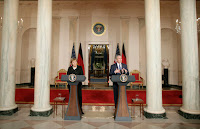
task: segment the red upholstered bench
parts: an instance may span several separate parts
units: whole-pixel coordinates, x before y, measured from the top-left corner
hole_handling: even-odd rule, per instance
[[[55,78],[55,88],[58,84],[59,87],[59,84],[66,84],[66,88],[67,86],[67,82],[65,81],[61,81],[61,77],[62,75],[66,75],[67,73],[68,72],[64,69],[60,69],[58,72],[58,76],[56,77]]]
[[[143,89],[143,79],[140,75],[140,72],[138,70],[134,70],[130,72],[130,75],[134,75],[136,80],[135,82],[131,82],[130,87],[131,85],[131,89],[133,85],[139,85],[139,89],[141,85]]]

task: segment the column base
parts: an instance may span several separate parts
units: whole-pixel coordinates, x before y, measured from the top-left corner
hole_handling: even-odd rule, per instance
[[[15,108],[10,110],[0,111],[0,116],[3,115],[7,116],[11,116],[12,115],[18,111],[18,107]]]
[[[167,119],[166,114],[167,113],[157,114],[149,113],[145,111],[144,112],[144,116],[149,119]]]
[[[30,116],[41,116],[46,117],[50,116],[53,112],[53,108],[49,109],[51,110],[39,112],[31,110],[30,111]]]
[[[184,112],[180,110],[178,110],[178,113],[182,116],[187,119],[200,119],[200,114],[191,114]]]

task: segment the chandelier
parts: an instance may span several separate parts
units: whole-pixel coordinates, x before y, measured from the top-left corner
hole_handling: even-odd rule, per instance
[[[22,19],[18,20],[17,24],[18,22],[18,33],[21,29],[22,31],[23,25],[23,19],[21,18]],[[3,17],[0,17],[0,29],[2,29],[3,25]]]
[[[93,47],[97,55],[98,54],[102,54],[104,52],[105,46],[106,45],[94,45]]]
[[[180,34],[181,32],[181,23],[177,18],[176,20],[176,27],[175,28],[177,33]],[[199,18],[195,21],[197,21],[197,32],[200,32],[200,18]]]

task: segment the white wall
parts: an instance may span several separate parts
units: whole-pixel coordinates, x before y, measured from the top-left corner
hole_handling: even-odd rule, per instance
[[[59,68],[59,44],[60,28],[60,19],[61,18],[57,17],[58,18],[54,17],[52,23],[53,24],[52,29],[52,42],[51,47],[52,45],[51,54],[51,64],[50,79],[50,83],[53,84],[54,80],[54,79],[57,75],[57,72]]]
[[[179,57],[181,52],[178,48],[182,47],[180,45],[180,44],[177,39],[177,33],[174,31],[173,30],[164,28],[164,29],[161,30],[161,40],[162,44],[161,45],[162,60],[165,59],[167,59],[169,61],[170,67],[168,68],[169,84],[179,85],[178,84],[178,59],[181,57]]]
[[[198,50],[199,54],[198,52],[199,58],[199,68],[200,66],[200,33],[198,33]],[[200,74],[200,68],[199,70],[199,76]]]
[[[26,30],[22,37],[21,54],[21,61],[20,78],[20,83],[30,83],[31,68],[31,64],[30,62],[33,57],[35,60],[36,42],[36,29],[32,29],[34,28]]]
[[[146,40],[145,36],[146,38],[146,33],[145,22],[144,18],[139,18],[139,71],[141,72],[141,76],[144,80],[144,85],[146,85]]]

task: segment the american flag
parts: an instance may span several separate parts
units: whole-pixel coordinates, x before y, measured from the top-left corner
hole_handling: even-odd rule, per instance
[[[120,55],[119,44],[118,42],[117,46],[116,51],[114,62],[115,63],[116,63],[116,59],[117,55]]]
[[[72,53],[71,58],[76,58],[75,50],[74,45],[73,43]]]

